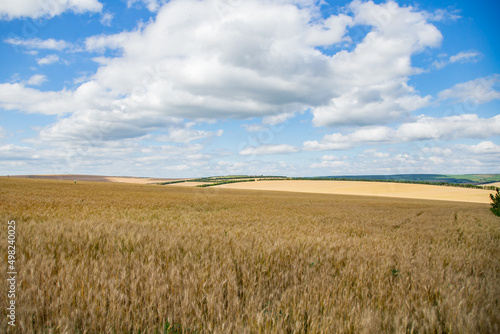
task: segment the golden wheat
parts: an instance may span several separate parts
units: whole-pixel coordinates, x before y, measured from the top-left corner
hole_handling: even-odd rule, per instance
[[[369,333],[381,332],[408,333],[492,333],[500,331],[500,226],[500,220],[489,212],[488,205],[431,201],[309,194],[117,184],[10,179],[0,178],[0,240],[2,254],[6,254],[7,221],[14,219],[17,224],[17,290],[16,327],[8,326],[6,316],[7,284],[0,284],[1,328],[10,333]],[[3,256],[0,270],[7,273],[7,258]]]

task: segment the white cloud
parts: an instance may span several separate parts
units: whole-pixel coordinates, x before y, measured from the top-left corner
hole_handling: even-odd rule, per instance
[[[133,6],[138,3],[141,3],[146,6],[147,9],[152,12],[157,12],[161,6],[161,5],[165,4],[168,0],[127,0],[127,5],[129,8]]]
[[[459,63],[472,62],[477,62],[479,57],[482,55],[479,52],[475,51],[469,51],[467,52],[460,52],[456,55],[450,57],[450,62],[452,63],[461,62]]]
[[[41,85],[42,83],[47,81],[47,79],[45,75],[37,74],[32,76],[26,81],[27,86],[28,85],[35,85],[33,86]]]
[[[435,21],[439,22],[450,21],[455,21],[461,18],[460,11],[456,9],[436,9],[436,10],[430,13],[425,13],[426,16],[429,21]]]
[[[197,171],[195,166],[201,166],[214,157],[201,153],[203,146],[198,144],[145,146],[139,139],[125,139],[121,141],[105,141],[87,142],[83,144],[70,141],[63,141],[51,144],[37,142],[31,147],[9,144],[0,146],[0,159],[6,171],[15,170],[17,174],[40,174],[42,170],[49,174],[64,174],[79,173],[84,174],[121,175],[126,171],[129,175],[148,176],[170,176],[174,177],[180,175],[183,170],[190,170],[189,175]],[[175,166],[188,166],[189,168],[180,169]]]
[[[350,134],[350,141],[358,142],[373,142],[371,143],[379,142],[381,143],[391,141],[393,134],[393,130],[389,128],[385,127],[365,127],[367,128],[362,128]]]
[[[210,131],[191,129],[194,123],[188,123],[185,128],[174,128],[170,129],[168,135],[159,136],[154,139],[158,141],[163,141],[181,143],[188,143],[192,141],[207,138],[211,138],[215,136],[221,137],[223,133],[223,130],[214,131]]]
[[[405,123],[399,126],[394,136],[393,140],[400,142],[405,142],[423,140],[452,140],[470,138],[486,138],[500,135],[500,114],[490,118],[480,118],[474,114],[464,114],[464,115],[439,118],[424,116],[419,116],[413,123]]]
[[[319,163],[312,163],[310,166],[310,168],[316,169],[317,168],[323,168],[340,170],[342,168],[349,166],[349,164],[348,162],[340,161],[336,161],[324,160]]]
[[[476,154],[494,154],[499,155],[500,153],[500,145],[498,145],[490,141],[484,141],[482,142],[481,142],[476,145],[460,145],[459,148],[470,152]]]
[[[233,2],[221,10],[221,0],[177,1],[173,0],[163,5],[154,20],[142,24],[135,30],[112,35],[93,36],[85,41],[86,51],[101,52],[109,48],[120,50],[120,56],[95,58],[100,67],[90,79],[74,91],[38,92],[25,87],[4,86],[0,89],[15,90],[17,94],[10,96],[0,93],[0,104],[24,111],[56,114],[73,113],[70,117],[60,119],[50,129],[50,134],[57,137],[56,130],[66,137],[68,128],[81,131],[81,137],[91,130],[81,125],[92,126],[87,117],[95,113],[106,123],[118,122],[116,138],[122,138],[124,129],[130,128],[132,138],[153,128],[148,125],[141,131],[137,131],[136,114],[143,112],[163,120],[170,118],[197,120],[262,117],[264,124],[274,125],[289,119],[297,113],[311,108],[314,125],[329,126],[339,124],[374,125],[408,117],[411,112],[429,104],[430,97],[422,96],[406,83],[416,71],[411,64],[411,56],[428,48],[438,46],[442,37],[438,30],[426,21],[424,13],[390,2],[378,5],[371,2],[354,1],[346,13],[323,18],[315,1],[270,1],[253,0]],[[332,56],[319,52],[318,47],[339,46],[346,41],[348,28],[357,25],[369,25],[371,30],[352,51],[343,50]],[[23,99],[33,92],[38,105]],[[38,60],[43,64],[56,60],[56,55]],[[53,109],[48,111],[45,105],[51,105]],[[16,95],[24,100],[15,100]]]
[[[78,14],[89,12],[100,12],[102,8],[102,4],[96,0],[49,0],[45,1],[33,0],[18,0],[14,1],[0,1],[0,18],[3,19],[10,20],[23,17],[37,18],[44,17],[53,17],[67,11],[71,11]]]
[[[448,148],[444,148],[435,146],[433,147],[426,147],[422,148],[422,152],[427,155],[440,156],[446,156],[448,157],[452,155],[452,150]]]
[[[48,39],[44,40],[37,38],[28,39],[12,38],[8,38],[4,40],[5,43],[10,44],[16,46],[24,47],[28,49],[43,49],[56,50],[60,51],[71,47],[71,43],[62,40]]]
[[[353,23],[372,26],[373,28],[351,53],[345,50],[336,53],[333,58],[333,66],[337,84],[342,84],[343,89],[339,89],[336,96],[330,99],[329,103],[313,108],[314,119],[313,123],[318,126],[327,126],[343,124],[372,124],[389,122],[409,115],[411,111],[421,108],[429,104],[430,97],[421,97],[412,87],[407,85],[408,77],[418,72],[411,65],[411,56],[429,47],[435,47],[440,44],[442,36],[436,28],[427,22],[424,13],[414,11],[412,7],[400,7],[393,2],[377,5],[372,2],[354,1],[349,7],[355,14]]]
[[[281,144],[277,145],[263,145],[255,147],[248,147],[244,149],[239,152],[240,155],[258,155],[281,154],[285,154],[298,152],[298,148],[291,145],[285,144]]]
[[[322,160],[329,161],[336,160],[340,160],[342,159],[338,157],[333,155],[325,155],[321,157]]]
[[[73,113],[70,117],[61,119],[56,123],[44,128],[40,132],[39,139],[43,141],[74,141],[96,143],[104,141],[122,140],[129,138],[135,138],[144,136],[148,133],[164,128],[181,124],[178,118],[165,116],[153,111],[145,111],[139,114],[130,114],[118,109],[113,110],[113,117],[111,120],[107,111],[97,110],[91,110],[86,108],[85,110]]]
[[[414,123],[405,123],[399,126],[393,139],[399,142],[403,142],[423,140],[452,140],[468,138],[486,138],[500,135],[500,114],[490,118],[480,118],[474,114],[464,114],[464,115],[439,118],[424,116],[419,116]]]
[[[268,116],[264,117],[263,122],[263,124],[270,125],[276,125],[282,123],[283,123],[296,116],[294,112],[287,112],[276,115]]]
[[[66,91],[56,92],[42,92],[36,89],[26,87],[22,84],[16,83],[14,84],[0,84],[0,107],[7,110],[22,110],[29,113],[38,113],[48,115],[53,115],[62,114],[74,111],[78,106],[73,104],[73,99],[72,94]]]
[[[439,142],[426,145],[406,145],[398,149],[393,147],[387,152],[381,152],[376,149],[368,149],[354,157],[335,157],[329,159],[323,156],[320,162],[316,162],[311,165],[314,175],[357,175],[392,174],[425,173],[458,174],[494,172],[498,171],[498,162],[500,158],[500,145],[487,141],[472,145],[457,145],[447,146]]]
[[[340,133],[336,133],[328,135],[325,135],[321,141],[306,141],[303,145],[304,150],[311,151],[334,150],[345,150],[361,144],[374,143],[381,143],[388,142],[394,138],[394,130],[388,127],[380,127],[365,127],[346,135]]]
[[[233,175],[237,174],[258,175],[290,175],[290,173],[296,172],[296,167],[283,161],[266,162],[254,159],[249,161],[236,161],[218,160],[216,168],[210,168],[206,169],[207,175]]]
[[[309,167],[313,169],[322,169],[320,168],[327,169],[328,171],[335,170],[339,170],[342,168],[349,167],[350,163],[346,161],[347,157],[340,158],[336,156],[332,155],[325,155],[321,157],[321,161],[318,163],[312,163]]]
[[[100,23],[105,26],[111,26],[112,21],[114,17],[114,14],[107,12],[102,14],[100,19]]]
[[[362,157],[381,158],[389,158],[390,155],[387,153],[382,152],[378,151],[375,149],[366,149],[368,150],[364,150],[360,155]]]
[[[245,124],[241,126],[248,132],[258,132],[263,131],[267,129],[266,127],[260,124]]]
[[[37,63],[40,65],[47,65],[55,63],[59,61],[59,57],[57,55],[53,54],[51,55],[49,55],[43,58],[37,59]]]
[[[121,49],[123,44],[129,40],[134,33],[130,33],[124,32],[119,34],[113,35],[100,35],[88,37],[85,41],[85,49],[90,52],[103,52],[107,49]]]
[[[376,86],[368,87],[356,87],[337,98],[333,98],[328,105],[317,107],[313,110],[314,115],[313,124],[321,126],[352,124],[367,125],[381,123],[386,123],[409,116],[411,111],[417,110],[430,104],[430,96],[422,97],[418,96],[412,87],[407,86],[406,83],[387,82]]]
[[[465,115],[437,118],[426,116],[418,116],[414,122],[403,123],[396,129],[381,126],[377,127],[363,127],[357,130],[347,134],[337,133],[326,135],[319,141],[307,141],[303,143],[303,149],[307,151],[340,150],[346,150],[357,146],[369,144],[399,143],[429,140],[453,140],[471,138],[486,138],[500,135],[500,114],[491,118],[480,118],[474,114],[467,114]]]
[[[349,142],[349,138],[339,133],[335,133],[333,134],[324,136],[324,138],[319,142],[315,140],[313,141],[307,141],[303,143],[303,149],[307,151],[312,151],[335,150],[343,150],[351,148],[356,143]]]
[[[25,85],[19,83],[9,84],[10,83],[0,84],[0,107],[7,110],[18,110],[30,113],[37,113],[47,115],[62,115],[73,112],[82,114],[86,110],[91,111],[100,108],[109,112],[116,114],[114,110],[118,108],[109,98],[106,92],[103,92],[95,82],[86,82],[78,87],[75,91],[70,91],[64,90],[55,92],[51,91],[43,92],[33,88],[25,87]]]
[[[214,1],[170,1],[159,11],[155,21],[148,23],[134,31],[108,36],[95,36],[85,41],[87,51],[103,51],[107,48],[120,49],[123,55],[113,58],[99,58],[101,66],[92,79],[101,92],[108,92],[107,106],[117,102],[126,108],[126,113],[134,113],[140,110],[154,110],[165,115],[194,119],[240,118],[270,116],[264,120],[271,125],[293,117],[292,111],[303,110],[309,105],[316,105],[327,101],[331,78],[328,73],[331,59],[317,51],[304,36],[310,31],[317,31],[316,24],[322,27],[334,23],[318,20],[313,23],[314,11],[285,4],[256,1],[246,1],[221,15],[214,7]],[[324,29],[332,42],[341,36],[337,30],[332,31]],[[109,110],[108,116],[112,121],[113,113]]]
[[[480,78],[463,83],[459,83],[448,89],[442,91],[438,94],[439,100],[451,100],[455,102],[459,102],[475,104],[481,104],[489,102],[496,99],[500,99],[500,92],[494,88],[500,83],[500,75],[496,74],[491,76]]]
[[[31,160],[35,153],[35,150],[29,147],[25,146],[21,146],[10,144],[0,145],[0,160],[6,161],[9,160]]]
[[[433,63],[434,67],[438,69],[440,69],[451,63],[473,63],[477,62],[482,55],[482,54],[476,51],[472,50],[470,51],[462,51],[446,60],[438,60]]]

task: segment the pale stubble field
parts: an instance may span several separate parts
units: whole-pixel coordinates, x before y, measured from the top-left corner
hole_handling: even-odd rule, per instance
[[[493,190],[476,189],[448,186],[387,182],[353,181],[294,180],[274,181],[263,181],[226,184],[219,186],[220,188],[255,190],[279,191],[328,194],[370,196],[384,197],[454,201],[476,203],[490,203],[489,193],[494,194]]]
[[[0,240],[7,240],[7,220],[16,220],[18,282],[16,302],[16,327],[7,326],[6,309],[2,305],[0,327],[10,333],[363,333],[387,332],[402,333],[493,333],[500,331],[500,220],[490,213],[488,204],[353,196],[124,184],[16,179],[0,178],[0,217],[5,225],[0,230]],[[7,305],[7,283],[0,286],[0,304]],[[7,260],[3,255],[0,270],[7,273]],[[6,255],[6,242],[1,242],[1,253]]]

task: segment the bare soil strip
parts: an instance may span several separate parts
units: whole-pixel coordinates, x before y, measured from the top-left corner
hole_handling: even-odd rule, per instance
[[[318,181],[296,180],[285,180],[281,181],[265,181],[249,182],[226,184],[218,186],[223,188],[236,189],[281,191],[307,193],[333,194],[346,195],[358,195],[403,198],[454,201],[476,203],[489,203],[490,199],[489,194],[494,192],[488,190],[474,189],[446,186],[441,186],[413,184],[382,182],[346,181]]]

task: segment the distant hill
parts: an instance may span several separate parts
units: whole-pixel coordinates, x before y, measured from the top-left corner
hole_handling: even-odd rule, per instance
[[[474,184],[472,185],[480,184],[491,183],[500,181],[500,174],[474,174],[456,175],[434,174],[396,174],[394,175],[379,175],[335,176],[329,176],[319,177],[323,179],[358,180],[371,180],[384,181],[417,182],[443,183],[466,184]]]

